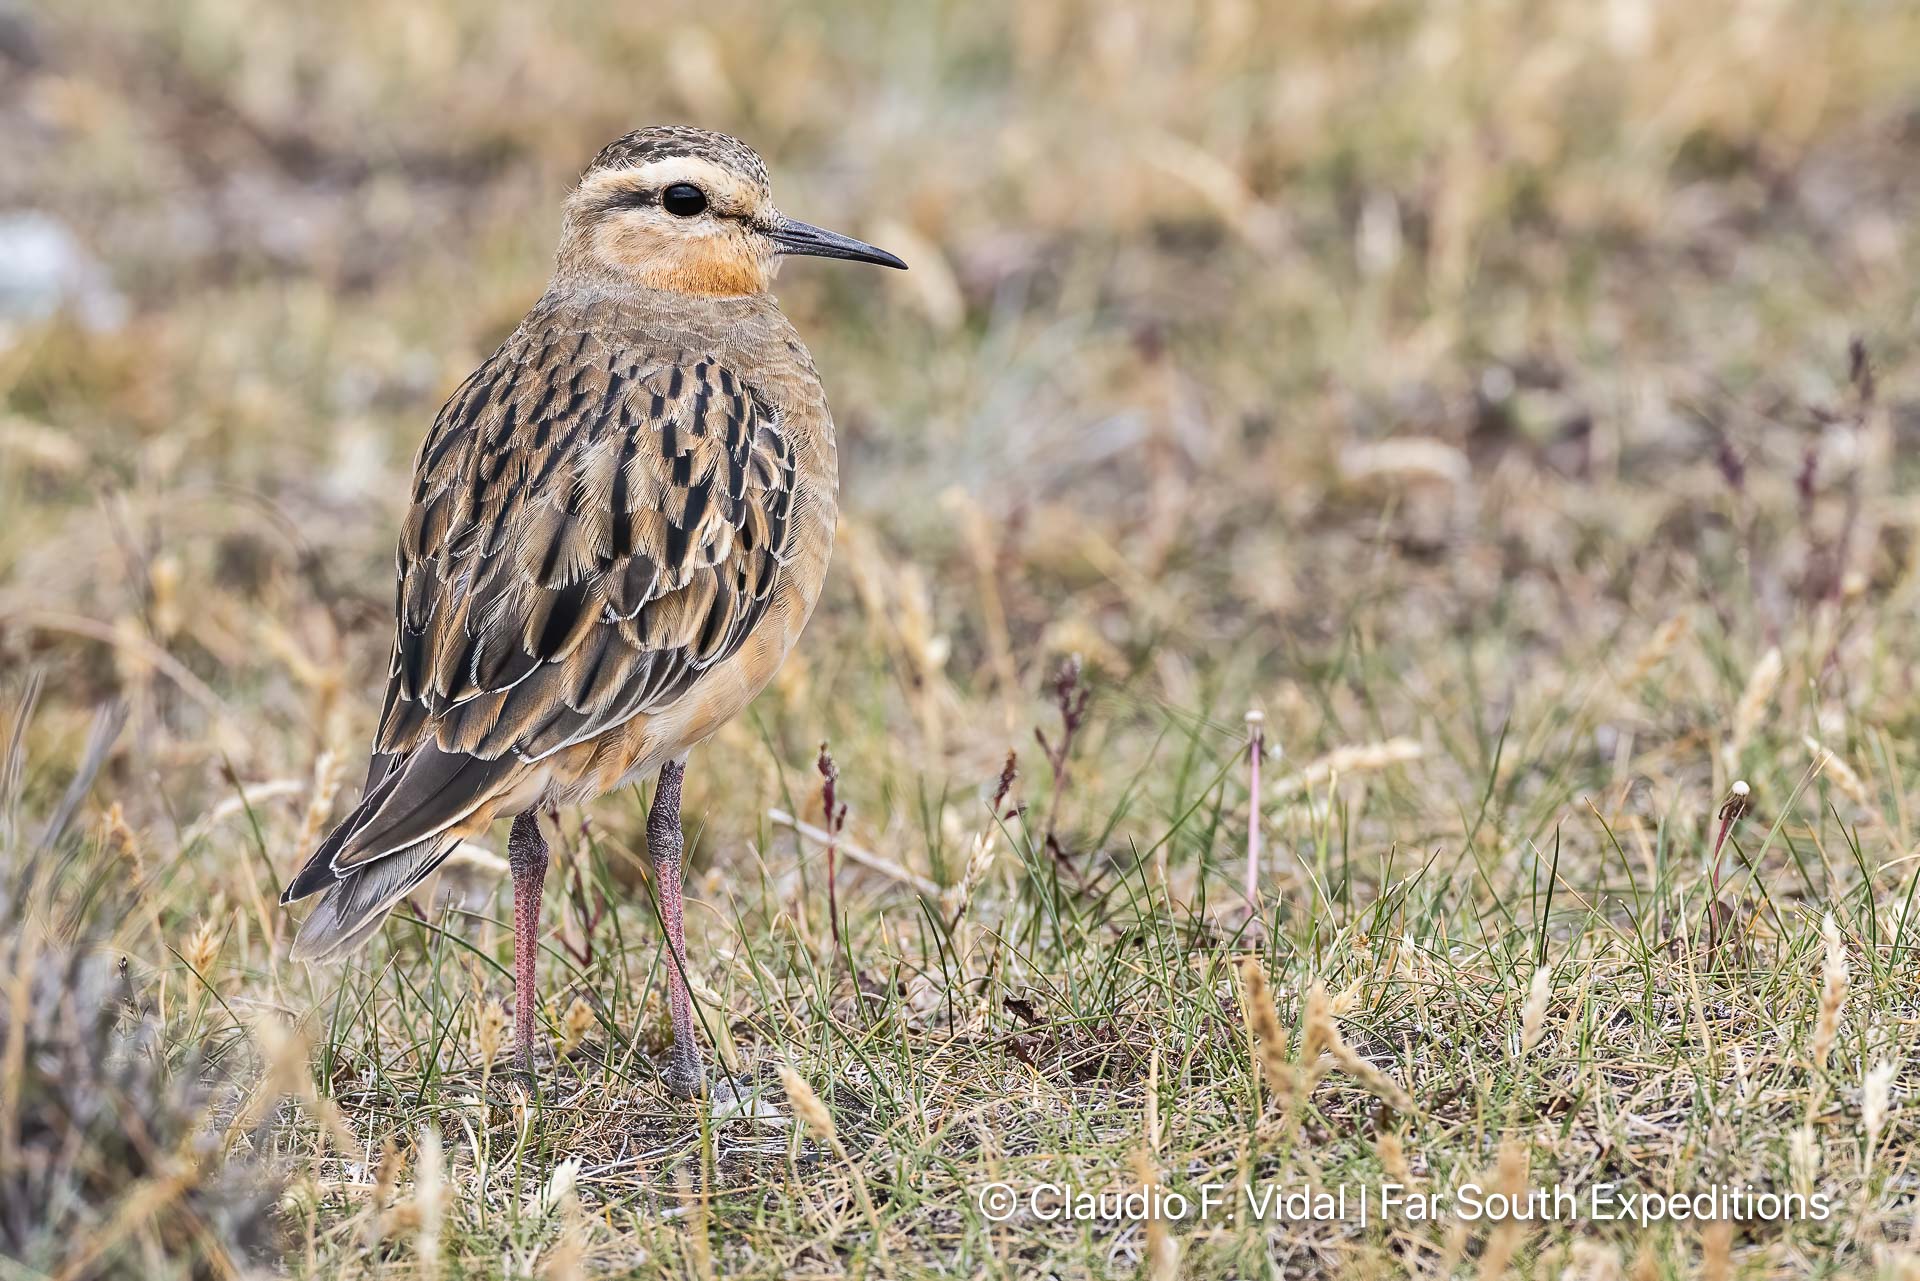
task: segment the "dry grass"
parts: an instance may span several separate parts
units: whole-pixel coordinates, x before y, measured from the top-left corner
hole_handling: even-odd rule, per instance
[[[104,931],[165,1064],[219,1075],[205,1122],[219,1150],[89,1194],[82,1226],[0,1276],[166,1275],[172,1216],[229,1161],[267,1159],[283,1177],[277,1266],[297,1276],[908,1275],[1913,1275],[1913,1055],[1920,562],[1912,488],[1920,427],[1913,282],[1920,263],[1920,9],[1872,0],[1097,2],[1017,6],[482,5],[111,1],[0,12],[0,208],[44,210],[95,253],[125,312],[0,321],[0,660],[7,708],[40,673],[17,804],[0,808],[10,879],[60,808],[103,703],[129,712],[73,812],[33,929]],[[343,972],[291,966],[276,892],[322,824],[351,802],[387,653],[391,550],[411,452],[437,404],[541,289],[561,191],[601,142],[636,123],[679,119],[730,129],[763,149],[787,209],[903,252],[905,276],[796,265],[780,290],[824,371],[841,427],[847,503],[831,587],[799,653],[751,713],[696,754],[687,784],[693,985],[709,1045],[762,1093],[709,1116],[667,1100],[651,1065],[667,1038],[658,932],[644,888],[643,795],[564,815],[549,893],[545,1021],[564,1058],[529,1099],[498,1069],[507,914],[478,854]],[[1666,1193],[1724,1182],[1828,1191],[1832,1220],[1738,1224],[1519,1223],[987,1222],[972,1197],[987,1180],[1112,1190],[1395,1178],[1426,1189],[1615,1180]],[[824,739],[839,765],[838,919],[830,923],[816,758]],[[1054,675],[1077,653],[1094,697],[1066,735]],[[1247,709],[1269,745],[1259,806],[1248,798]],[[1751,806],[1716,857],[1719,805],[1739,779]],[[210,1228],[194,1256],[264,1266]],[[0,1097],[0,1166],[15,1160],[16,1093]],[[1245,895],[1248,832],[1261,839],[1259,916]],[[796,1125],[782,1072],[815,1098]]]

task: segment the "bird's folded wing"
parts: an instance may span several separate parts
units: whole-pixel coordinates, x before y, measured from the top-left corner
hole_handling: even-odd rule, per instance
[[[565,361],[498,354],[454,394],[422,448],[398,556],[397,625],[390,684],[375,751],[406,759],[383,800],[332,862],[338,871],[409,843],[470,813],[487,778],[585,741],[682,696],[701,671],[733,653],[762,617],[789,539],[795,463],[777,413],[751,387],[713,359],[623,360],[589,339]]]

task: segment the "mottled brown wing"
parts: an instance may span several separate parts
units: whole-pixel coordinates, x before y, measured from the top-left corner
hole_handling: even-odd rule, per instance
[[[775,410],[729,369],[710,358],[682,355],[654,360],[610,348],[591,336],[568,336],[568,350],[495,356],[446,405],[418,459],[413,502],[400,540],[396,638],[387,703],[375,751],[398,756],[429,742],[446,754],[534,761],[600,734],[681,695],[703,669],[733,654],[764,613],[779,565],[787,555],[795,463]]]

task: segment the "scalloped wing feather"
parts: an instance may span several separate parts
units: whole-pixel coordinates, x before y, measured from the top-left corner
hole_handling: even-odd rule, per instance
[[[397,778],[331,856],[336,875],[444,831],[532,764],[684,696],[702,671],[737,651],[763,615],[788,548],[795,479],[794,454],[773,407],[717,359],[687,353],[654,359],[570,333],[563,341],[529,353],[505,346],[454,393],[422,446],[398,555],[397,622],[389,692],[374,751],[400,759]]]

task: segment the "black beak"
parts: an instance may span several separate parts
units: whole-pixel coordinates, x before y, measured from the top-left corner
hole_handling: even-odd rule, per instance
[[[779,246],[782,254],[826,257],[869,263],[904,270],[908,265],[895,255],[856,239],[796,220],[787,219],[766,234]]]

